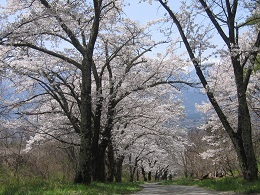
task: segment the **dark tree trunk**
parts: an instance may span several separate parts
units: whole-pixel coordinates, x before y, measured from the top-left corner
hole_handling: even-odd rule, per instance
[[[88,161],[91,161],[91,154],[89,149],[81,147],[80,149],[79,158],[79,166],[77,171],[76,174],[74,181],[76,183],[90,184],[91,182],[91,167],[90,164],[92,163]],[[86,145],[88,144],[86,140],[86,142],[82,140],[81,143],[83,146],[84,144]]]
[[[172,174],[169,175],[169,180],[172,181]]]
[[[159,170],[156,170],[155,177],[155,181],[158,181],[159,180],[158,171]]]
[[[134,168],[131,164],[129,169],[130,173],[130,182],[133,182],[134,181],[135,167]]]
[[[136,181],[139,181],[139,168],[137,166],[136,171]]]
[[[91,84],[91,78],[92,66],[94,66],[93,61],[93,56],[96,40],[98,36],[100,24],[100,17],[102,6],[102,1],[97,1],[93,1],[94,9],[95,14],[94,15],[91,31],[89,38],[89,42],[82,47],[79,42],[71,33],[70,31],[64,23],[61,23],[61,26],[71,39],[75,47],[80,51],[83,56],[81,71],[82,75],[81,96],[81,103],[80,108],[81,112],[80,131],[80,137],[81,141],[79,159],[79,164],[75,179],[75,183],[79,183],[90,184],[92,176],[92,162],[93,164],[92,155],[92,149],[93,151],[92,142],[92,120],[91,116],[92,112]]]
[[[118,157],[117,161],[116,159],[116,163],[115,178],[116,182],[121,182],[122,180],[122,167],[125,156],[121,155],[123,156]]]
[[[92,60],[90,59],[84,59],[82,65],[83,63],[82,72],[82,77],[81,98],[81,112],[80,137],[81,141],[79,157],[79,164],[75,179],[75,183],[82,183],[87,184],[91,183],[92,166],[92,151],[91,142],[92,134],[91,109],[92,105],[91,104],[91,66]]]
[[[130,182],[133,182],[134,180],[134,170],[132,169],[134,169],[132,165],[132,157],[130,153],[129,158],[129,163],[130,167],[129,165],[130,178]]]
[[[106,125],[101,142],[99,145],[98,152],[98,158],[97,156],[96,161],[94,177],[96,181],[104,182],[106,179],[105,172],[106,174],[105,160],[106,150],[108,147],[110,141],[111,143],[111,132],[113,128],[113,124],[114,110],[115,107],[114,102],[112,99],[108,106],[107,122]]]
[[[113,146],[111,140],[110,141],[108,145],[108,156],[107,154],[108,158],[108,176],[107,180],[108,182],[112,182],[114,181],[115,169],[114,151]]]
[[[237,135],[236,139],[233,140],[233,145],[234,143],[235,148],[239,161],[244,179],[248,181],[252,181],[257,179],[258,177],[257,161],[256,161],[255,157],[250,154],[247,154],[247,153],[244,148],[243,142],[241,137]],[[251,159],[251,161],[248,160]]]
[[[130,182],[133,182],[134,181],[134,177],[136,170],[137,172],[138,166],[138,158],[136,157],[134,162],[134,166],[132,166],[134,167],[130,166]],[[131,156],[130,154],[129,159],[130,165],[131,163]]]
[[[99,155],[96,155],[95,169],[93,175],[93,179],[94,181],[105,182],[105,172],[106,174],[105,165],[105,156],[106,146],[107,144],[103,142],[99,145],[98,154]]]
[[[95,113],[94,124],[93,138],[92,143],[92,153],[93,157],[92,161],[93,175],[93,180],[96,181],[97,181],[97,176],[96,174],[98,169],[99,155],[99,144],[100,134],[101,126],[100,128],[101,116],[102,106],[103,98],[100,98],[98,103],[97,104]],[[100,90],[101,92],[101,89]]]
[[[152,175],[151,171],[149,171],[148,174],[148,181],[151,181]]]
[[[163,180],[167,180],[168,170],[167,169],[163,171],[162,181]]]
[[[242,171],[245,180],[251,181],[259,179],[258,178],[258,171],[257,162],[252,141],[252,131],[250,115],[247,103],[246,97],[246,93],[244,93],[241,97],[237,98],[239,99],[239,106],[238,127],[238,133],[241,132],[242,136],[243,144],[240,145],[240,148],[243,148],[245,155],[245,159],[244,157],[241,159]]]
[[[147,180],[146,173],[143,167],[141,167],[141,171],[143,176],[143,179],[146,183]]]
[[[93,180],[96,181],[97,181],[97,172],[99,168],[98,169],[99,165],[99,157],[100,159],[99,155],[100,155],[98,143],[99,141],[99,132],[100,130],[96,128],[94,128],[94,133],[92,145],[92,154],[93,158],[92,160],[93,176]]]
[[[129,158],[129,163],[130,167],[129,165],[130,178],[130,182],[133,182],[134,181],[134,177],[136,168],[136,160],[134,166],[132,164],[132,156],[130,153]]]
[[[128,181],[133,182],[134,180],[134,175],[133,168],[134,167],[130,166],[130,171],[129,169],[130,173],[130,180]]]

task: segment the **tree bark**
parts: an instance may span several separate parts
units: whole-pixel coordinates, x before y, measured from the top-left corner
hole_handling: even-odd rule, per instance
[[[155,177],[155,181],[158,181],[159,179],[159,172],[160,171],[156,170]]]
[[[134,172],[133,168],[134,168],[132,165],[132,156],[130,153],[129,158],[129,163],[130,167],[129,165],[130,178],[130,182],[133,182],[134,180]]]
[[[94,171],[93,174],[93,180],[95,181],[97,180],[97,176],[96,173],[99,168],[98,169],[99,155],[99,142],[100,140],[101,120],[102,106],[103,98],[101,97],[98,102],[96,106],[96,109],[94,119],[94,129],[93,133],[92,148],[92,157],[93,155],[92,163],[92,167]]]
[[[107,181],[109,182],[113,182],[114,180],[115,170],[115,166],[114,151],[113,144],[112,146],[112,141],[110,140],[108,144],[108,150],[107,154],[108,160],[108,176]]]
[[[143,167],[141,165],[141,170],[143,177],[143,179],[146,183],[147,180],[146,173]]]
[[[123,156],[119,156],[116,161],[115,174],[115,178],[116,182],[121,182],[122,180],[122,167],[125,156],[121,155]]]
[[[96,161],[95,171],[94,176],[95,180],[98,181],[104,182],[106,178],[105,177],[106,170],[105,169],[105,159],[106,149],[107,149],[110,142],[111,142],[112,145],[111,134],[113,127],[114,111],[115,105],[113,100],[112,99],[109,103],[108,108],[107,120],[106,125],[101,142],[99,145],[98,150],[98,156],[95,161]],[[111,162],[113,161],[110,158]],[[113,172],[112,174],[114,174]]]
[[[150,182],[152,178],[152,172],[150,170],[148,173],[148,181]]]
[[[75,183],[79,183],[90,184],[92,176],[92,148],[93,150],[92,143],[92,120],[91,116],[92,112],[91,84],[91,76],[92,66],[94,66],[93,61],[93,56],[95,44],[98,36],[100,24],[100,16],[102,8],[102,0],[93,0],[94,10],[94,17],[90,35],[89,37],[89,41],[86,45],[85,39],[83,42],[83,46],[79,44],[79,41],[73,37],[70,36],[70,30],[68,34],[75,46],[81,53],[83,56],[82,66],[81,69],[82,75],[81,98],[81,108],[80,106],[81,114],[80,134],[81,142],[79,158],[79,168],[76,175],[75,179]],[[61,24],[65,32],[67,32],[67,27]]]
[[[137,166],[136,171],[136,181],[139,181],[139,168]]]
[[[92,133],[91,110],[92,112],[91,95],[91,66],[92,60],[88,58],[89,59],[85,58],[84,60],[83,58],[82,77],[81,98],[81,113],[80,136],[81,142],[80,147],[79,162],[79,166],[76,175],[75,179],[75,183],[82,183],[87,184],[91,183],[91,177],[92,171],[91,167],[92,163],[92,147],[91,143]]]
[[[96,156],[95,168],[93,176],[93,179],[94,181],[105,182],[105,172],[106,174],[105,165],[105,154],[107,146],[107,143],[104,143],[107,141],[102,140],[102,142],[99,146],[98,153]]]

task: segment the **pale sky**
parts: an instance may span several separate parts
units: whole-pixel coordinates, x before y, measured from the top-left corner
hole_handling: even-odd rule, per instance
[[[153,3],[153,5],[151,5],[147,2],[145,2],[137,3],[140,1],[136,0],[126,0],[126,4],[129,3],[129,6],[126,6],[124,10],[125,13],[132,19],[140,22],[143,24],[151,20],[157,19],[164,16],[162,15],[165,13],[166,13],[160,5],[159,7],[159,3]]]

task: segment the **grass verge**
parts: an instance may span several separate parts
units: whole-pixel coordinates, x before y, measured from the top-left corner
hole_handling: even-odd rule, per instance
[[[171,181],[166,181],[160,182],[164,185],[170,185],[174,184],[179,185],[193,185],[219,191],[234,191],[234,192],[247,194],[254,193],[260,193],[260,180],[252,182],[248,182],[239,177],[226,177],[224,178],[209,179],[201,180],[183,179],[179,179]]]
[[[89,185],[81,185],[73,184],[68,182],[60,181],[54,181],[56,180],[51,181],[43,180],[35,178],[36,179],[17,180],[15,179],[7,181],[0,181],[0,194],[3,195],[73,195],[82,195],[115,194],[129,194],[140,190],[142,188],[136,183],[100,183],[94,182]]]

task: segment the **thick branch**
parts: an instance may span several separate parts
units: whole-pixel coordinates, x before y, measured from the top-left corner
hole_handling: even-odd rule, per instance
[[[208,16],[214,25],[220,35],[227,45],[229,45],[229,39],[226,35],[217,21],[213,13],[210,9],[206,2],[207,1],[201,0],[199,0],[201,4],[205,10]],[[159,0],[160,2],[162,1],[160,0]]]
[[[81,64],[72,59],[58,53],[52,51],[45,48],[40,47],[32,44],[30,43],[14,43],[12,44],[6,44],[7,46],[22,47],[30,47],[28,48],[34,49],[41,52],[45,53],[54,57],[56,57],[65,61],[76,66],[77,68],[81,69]]]
[[[118,98],[115,100],[115,104],[119,103],[122,99],[129,95],[133,92],[142,90],[158,86],[158,85],[167,84],[171,84],[169,85],[176,84],[185,84],[191,86],[195,85],[193,84],[195,83],[191,83],[183,81],[171,81],[165,80],[167,81],[160,81],[153,83],[149,85],[142,86],[138,86],[138,87],[130,91],[128,91],[123,94]]]
[[[94,46],[98,35],[100,22],[100,18],[101,10],[102,0],[93,0],[95,13],[94,19],[91,30],[89,41],[87,45],[87,47],[88,55],[92,55],[90,56],[88,56],[92,58],[93,53],[94,49]]]
[[[55,16],[58,21],[60,24],[60,25],[64,31],[68,36],[70,39],[72,43],[79,52],[83,55],[84,55],[85,51],[84,47],[81,45],[77,38],[74,34],[69,28],[63,21],[62,18],[57,15]],[[45,0],[40,0],[41,2],[46,8],[51,10],[52,9],[48,2]]]
[[[183,29],[179,21],[176,17],[172,10],[168,7],[166,3],[165,4],[162,0],[158,0],[161,4],[166,10],[169,14],[171,18],[172,18],[178,29],[182,39],[186,47],[186,48],[196,70],[196,72],[203,86],[207,91],[207,95],[209,99],[209,100],[214,108],[224,127],[231,138],[232,140],[236,135],[236,134],[233,130],[228,121],[226,116],[223,112],[215,98],[213,93],[209,90],[207,82],[198,62],[198,60],[196,60],[195,56],[191,48],[187,38],[184,33]],[[225,42],[228,44],[229,40],[216,20],[213,14],[204,0],[199,0],[210,18],[212,22],[215,26]]]

